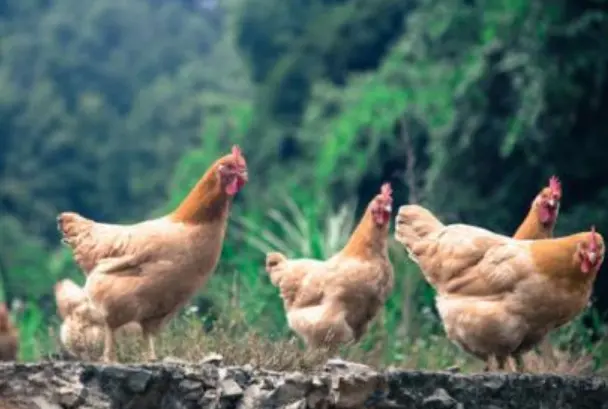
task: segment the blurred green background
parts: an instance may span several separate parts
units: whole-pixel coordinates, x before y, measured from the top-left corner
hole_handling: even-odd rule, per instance
[[[234,142],[240,144],[249,163],[250,182],[236,199],[221,262],[214,278],[198,299],[202,311],[220,314],[239,309],[249,324],[274,336],[288,335],[280,299],[263,271],[264,251],[273,248],[294,256],[326,257],[343,245],[362,210],[384,180],[393,183],[397,205],[410,201],[423,202],[447,221],[464,221],[511,235],[528,211],[531,200],[554,172],[561,178],[565,190],[556,235],[585,230],[592,224],[608,235],[608,1],[576,0],[533,2],[521,0],[197,0],[0,0],[0,298],[27,303],[20,317],[23,359],[36,359],[37,331],[54,323],[53,283],[65,276],[84,283],[67,250],[60,245],[54,217],[61,211],[72,210],[99,221],[128,223],[158,216],[177,204],[214,159],[226,153]],[[382,317],[392,345],[441,333],[432,312],[432,292],[398,246],[391,252],[397,271],[397,285]],[[608,310],[608,281],[603,270],[596,285],[596,312],[584,319],[592,334],[579,325],[563,343],[570,346],[576,336],[585,346],[602,337],[601,311]],[[389,358],[399,360],[395,348]]]

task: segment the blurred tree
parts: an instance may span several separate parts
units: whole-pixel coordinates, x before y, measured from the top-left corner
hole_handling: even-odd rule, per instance
[[[65,249],[54,250],[58,243],[54,219],[59,211],[73,210],[100,221],[124,222],[145,219],[167,200],[171,172],[183,154],[200,143],[200,133],[219,106],[229,106],[249,97],[249,83],[232,43],[231,16],[238,0],[203,8],[198,2],[141,0],[125,2],[114,0],[90,3],[73,0],[7,0],[0,2],[0,86],[0,271],[2,297],[27,299],[46,304],[56,279],[68,276],[79,282],[83,279]],[[206,167],[200,167],[192,171],[200,174]]]
[[[256,7],[257,0],[246,1],[239,45],[248,61],[253,80],[260,83],[261,102],[255,105],[254,117],[264,126],[251,128],[252,137],[273,138],[276,147],[288,140],[300,153],[299,157],[284,158],[284,169],[306,162],[298,168],[300,182],[330,193],[337,203],[356,192],[363,204],[383,179],[394,181],[398,203],[411,196],[412,186],[419,198],[449,221],[461,220],[511,234],[526,213],[532,199],[553,172],[563,180],[565,197],[557,230],[558,235],[586,229],[594,222],[600,231],[608,232],[608,221],[602,200],[607,193],[608,162],[601,157],[608,148],[608,122],[603,114],[608,111],[608,2],[563,0],[548,5],[519,1],[422,0],[400,7],[389,2],[290,3],[269,11]],[[387,18],[358,20],[356,16],[377,16],[389,11],[391,16],[404,16],[404,20],[387,25]],[[355,36],[341,37],[343,24],[361,24],[366,21],[365,29],[345,30]],[[366,54],[358,38],[373,39],[375,54]],[[402,177],[415,158],[414,178]],[[291,7],[297,7],[298,23],[288,23],[295,18]],[[601,273],[597,289],[607,288]]]
[[[348,73],[375,69],[388,48],[401,32],[405,13],[412,8],[412,3],[395,0],[379,0],[373,3],[362,1],[317,0],[310,2],[249,0],[244,3],[238,28],[237,43],[249,66],[252,80],[259,85],[257,99],[261,115],[256,116],[257,125],[264,129],[274,121],[291,126],[298,126],[309,100],[312,84],[321,76],[326,76],[336,83],[343,84]]]
[[[3,91],[0,101],[0,212],[7,212],[19,218],[26,230],[48,239],[56,237],[54,219],[57,212],[70,209],[99,220],[123,221],[143,218],[163,201],[168,181],[166,176],[182,153],[199,142],[208,100],[213,101],[230,94],[242,97],[247,95],[248,85],[244,75],[235,75],[240,69],[240,63],[227,38],[223,7],[193,9],[189,2],[137,0],[126,2],[116,0],[88,3],[76,0],[38,1],[7,0],[3,4],[4,13],[0,15],[0,86]]]

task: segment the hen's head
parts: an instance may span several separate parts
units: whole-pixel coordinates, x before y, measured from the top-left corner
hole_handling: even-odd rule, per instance
[[[281,253],[277,252],[271,252],[267,253],[265,263],[265,268],[273,285],[280,285],[280,281],[282,278],[283,274],[281,273],[285,267],[285,262],[287,261],[287,257]]]
[[[240,149],[237,145],[233,145],[231,153],[219,159],[216,164],[216,168],[224,191],[230,196],[234,196],[246,183],[248,180],[247,165],[244,157]]]
[[[600,268],[604,258],[605,247],[602,235],[596,232],[595,228],[593,225],[589,234],[578,244],[577,251],[577,258],[580,263],[581,271],[586,274],[592,271],[596,271]]]
[[[560,181],[556,176],[552,176],[549,180],[548,186],[544,187],[535,199],[534,204],[535,205],[540,222],[544,225],[554,224],[557,219],[562,195],[562,190]]]
[[[288,259],[281,253],[277,252],[271,252],[266,254],[265,266],[266,272],[270,274]]]
[[[370,204],[370,209],[374,222],[379,226],[385,226],[389,224],[392,211],[392,189],[390,183],[386,183],[382,185],[380,193],[374,198]]]
[[[0,334],[7,331],[8,330],[10,326],[9,317],[9,313],[6,305],[3,301],[1,304],[0,302]]]

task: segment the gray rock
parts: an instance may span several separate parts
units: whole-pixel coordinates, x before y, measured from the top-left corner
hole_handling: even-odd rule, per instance
[[[145,370],[140,370],[130,375],[127,381],[127,385],[130,391],[139,394],[145,392],[145,391],[153,376],[152,372]]]
[[[119,366],[102,366],[101,371],[104,376],[108,378],[118,380],[122,380],[126,379],[129,375],[133,371],[127,368]]]
[[[219,399],[220,397],[218,392],[214,390],[209,390],[204,392],[203,396],[198,400],[198,403],[201,408],[211,409],[215,409],[219,404]]]
[[[177,396],[170,395],[166,395],[162,400],[160,404],[160,408],[165,409],[189,409],[187,405],[176,397]]]
[[[323,407],[325,403],[329,403],[329,399],[331,388],[331,379],[327,377],[313,376],[311,383],[311,388],[309,392],[306,397],[307,405],[311,408]]]
[[[35,373],[29,376],[28,377],[29,382],[34,383],[32,384],[42,385],[46,384],[48,381],[48,376],[43,372],[38,372],[40,373]]]
[[[297,401],[287,405],[283,407],[286,409],[306,409],[307,407],[307,403],[305,399],[301,399]]]
[[[79,405],[84,401],[85,389],[77,385],[72,387],[61,387],[56,390],[56,399],[59,404],[68,409],[75,408]]]
[[[244,391],[235,380],[228,378],[224,378],[220,383],[221,396],[224,398],[228,398],[230,399],[237,398],[242,396]]]
[[[255,409],[265,407],[265,405],[268,400],[268,396],[270,392],[266,389],[260,384],[251,384],[245,391],[242,398],[237,406],[237,409]]]
[[[202,388],[203,386],[201,382],[196,380],[184,379],[179,384],[179,389],[184,392],[189,392],[197,390]]]
[[[375,394],[379,393],[383,394],[383,379],[379,374],[371,373],[364,376],[355,374],[342,377],[332,378],[332,400],[335,406],[339,408],[365,407],[371,397]]]
[[[274,388],[268,396],[268,399],[272,401],[275,405],[282,406],[298,401],[304,398],[307,391],[306,379],[300,372],[295,374],[287,374],[284,379],[279,379]]]
[[[325,366],[325,371],[329,372],[333,375],[331,379],[332,385],[332,401],[335,406],[339,408],[346,408],[367,406],[371,403],[369,399],[379,395],[385,395],[386,381],[384,374],[375,371],[370,367],[360,364],[346,361],[339,359],[334,359],[329,361]]]
[[[46,399],[42,397],[34,397],[30,399],[33,404],[34,404],[36,409],[63,409],[61,406],[53,402],[50,402]]]
[[[462,405],[449,395],[446,390],[442,388],[438,388],[432,395],[426,398],[422,402],[424,409],[461,409]]]
[[[245,367],[228,367],[182,363],[172,363],[132,365],[98,365],[87,363],[49,361],[33,364],[0,363],[0,393],[4,402],[9,402],[11,409],[109,409],[113,408],[190,409],[203,407],[213,409],[252,409],[257,408],[296,409],[362,408],[473,409],[479,407],[497,409],[528,409],[549,408],[572,409],[608,409],[608,381],[600,377],[583,377],[552,375],[512,374],[451,374],[446,372],[392,371],[377,372],[367,366],[340,360],[331,360],[322,371],[313,374],[276,372]]]
[[[487,380],[483,382],[483,386],[488,389],[494,392],[498,391],[505,386],[505,380],[503,379],[497,378],[493,378]]]

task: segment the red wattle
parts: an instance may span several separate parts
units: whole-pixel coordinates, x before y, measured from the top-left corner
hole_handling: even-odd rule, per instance
[[[586,274],[587,272],[588,274],[591,269],[591,265],[589,261],[585,260],[583,260],[581,264],[581,271]]]
[[[226,193],[231,196],[235,195],[238,192],[239,188],[239,183],[237,178],[234,179],[234,180],[229,183],[226,187]]]

